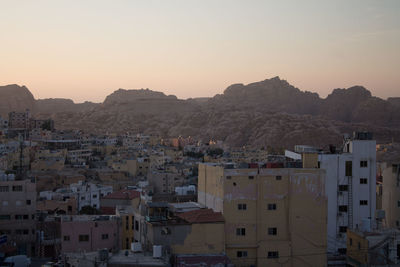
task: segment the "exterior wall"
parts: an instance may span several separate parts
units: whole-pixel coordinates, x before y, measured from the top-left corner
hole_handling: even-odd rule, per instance
[[[134,235],[134,216],[133,214],[130,214],[126,215],[120,215],[121,221],[121,246],[120,244],[121,249],[126,249],[130,250],[131,248],[131,243],[135,242]]]
[[[325,186],[328,198],[328,253],[335,253],[340,249],[346,248],[346,231],[340,232],[340,227],[355,228],[361,225],[362,220],[366,218],[372,218],[372,223],[375,215],[376,205],[376,142],[371,140],[350,140],[346,145],[345,152],[341,154],[319,154],[320,168],[326,170],[326,184]],[[352,161],[352,176],[346,176],[346,161]],[[352,189],[349,196],[349,191],[339,191],[339,185],[348,185],[348,190]],[[347,206],[347,211],[348,212],[339,212],[339,206]],[[360,167],[360,161],[367,161],[368,167]],[[367,178],[367,184],[360,184],[360,178]],[[360,205],[360,200],[367,200],[369,205]],[[351,205],[351,210],[348,206]]]
[[[368,251],[369,245],[368,240],[361,236],[355,232],[351,231],[347,231],[347,256],[352,259],[351,260],[352,262],[356,262],[365,266],[367,266],[368,260]]]
[[[199,202],[216,211],[222,211],[225,219],[225,235],[226,253],[235,266],[324,266],[326,262],[326,252],[327,240],[326,236],[327,212],[327,200],[325,190],[325,171],[318,169],[225,169],[205,164],[199,164]],[[268,252],[279,252],[279,258],[268,258]],[[276,235],[269,234],[269,228],[276,228]],[[244,235],[238,234],[239,229],[245,229]],[[241,252],[247,252],[247,257],[240,257]],[[222,202],[222,208],[214,204]],[[222,199],[214,195],[223,194]],[[270,205],[275,207],[269,209]]]
[[[72,198],[68,199],[64,200],[66,201],[58,200],[46,200],[38,201],[37,204],[37,210],[42,211],[53,211],[62,212],[63,214],[72,215],[76,215],[77,213],[77,209],[76,200],[75,198]]]
[[[76,220],[75,218],[71,221],[67,221],[63,218],[61,225],[61,252],[63,253],[85,251],[94,251],[106,248],[110,250],[119,248],[120,244],[119,236],[120,236],[117,218],[115,218],[108,220],[100,220],[94,221],[89,218],[86,220],[82,219]],[[88,241],[79,241],[79,235],[89,235]],[[107,238],[106,238],[102,235],[107,235]]]
[[[36,208],[36,185],[29,180],[23,180],[19,181],[0,181],[0,208],[0,233],[6,234],[8,238],[8,242],[11,244],[16,243],[17,249],[17,253],[22,254],[26,254],[30,256],[34,253],[36,236],[35,218]]]
[[[182,186],[184,183],[184,179],[185,177],[179,173],[161,172],[154,172],[154,171],[149,174],[148,178],[149,184],[151,187],[152,185],[154,189],[154,193],[171,193],[175,192],[175,187]]]
[[[382,196],[382,209],[385,210],[386,222],[386,226],[390,228],[398,228],[400,225],[400,186],[399,165],[393,165],[395,166],[390,166],[383,171]]]
[[[147,237],[148,239],[146,243],[151,247],[154,245],[161,245],[164,247],[171,247],[171,254],[220,254],[225,251],[224,228],[224,223],[211,223],[187,224],[182,224],[160,225],[147,223]],[[168,231],[169,234],[164,234]]]
[[[225,252],[225,244],[224,223],[203,223],[199,224],[191,224],[191,231],[186,237],[183,244],[178,244],[174,243],[171,247],[174,254],[221,254]]]
[[[212,209],[217,212],[222,212],[223,208],[224,188],[223,190],[224,170],[222,167],[205,164],[199,164],[198,189],[198,202]]]

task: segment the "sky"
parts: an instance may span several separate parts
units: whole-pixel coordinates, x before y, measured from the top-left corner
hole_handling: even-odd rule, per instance
[[[36,98],[69,98],[77,102],[89,101],[100,102],[108,95],[119,88],[130,89],[147,88],[184,98],[212,96],[223,92],[226,87],[234,83],[250,83],[278,76],[300,89],[319,93],[324,98],[335,88],[345,88],[355,85],[363,85],[378,97],[400,96],[400,0],[338,0],[334,1],[310,0],[259,1],[231,0],[142,0],[115,0],[111,1],[93,0],[78,1],[66,0],[0,0],[0,85],[15,84],[27,86]]]

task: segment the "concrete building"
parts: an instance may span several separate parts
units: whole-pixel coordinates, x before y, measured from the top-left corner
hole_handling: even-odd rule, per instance
[[[331,151],[334,153],[322,154],[319,155],[320,168],[326,170],[326,191],[328,198],[328,253],[333,254],[345,254],[346,248],[346,235],[347,229],[353,229],[359,227],[363,219],[369,218],[373,225],[375,221],[376,199],[376,142],[370,134],[359,133],[355,133],[353,138],[345,138],[343,149],[340,151]]]
[[[120,232],[118,218],[114,216],[99,216],[78,215],[74,216],[62,216],[61,221],[61,252],[64,253],[86,251],[96,251],[102,249],[106,249],[112,251],[118,251],[120,247]]]
[[[325,171],[317,168],[255,168],[237,169],[230,165],[223,166],[215,164],[204,163],[199,165],[198,202],[217,212],[222,212],[225,220],[225,249],[227,255],[235,266],[326,266],[326,250],[327,200],[325,192]]]
[[[135,207],[139,204],[140,196],[140,192],[137,191],[132,189],[125,189],[118,191],[101,197],[101,211],[105,214],[115,214],[117,205],[118,206],[128,206]]]
[[[28,109],[24,112],[10,112],[8,121],[9,123],[9,128],[16,129],[29,129],[30,123],[30,119],[31,115],[29,109]]]
[[[14,248],[17,254],[24,254],[30,256],[35,254],[36,227],[35,226],[36,198],[36,185],[29,180],[21,180],[17,181],[0,181],[0,234],[3,234],[7,236],[7,246]]]

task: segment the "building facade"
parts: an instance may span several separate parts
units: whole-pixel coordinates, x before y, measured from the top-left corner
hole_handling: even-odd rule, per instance
[[[225,241],[226,253],[235,266],[326,266],[326,249],[327,199],[325,193],[325,171],[317,168],[279,168],[229,169],[213,164],[199,164],[198,202],[218,212],[222,212],[225,220]]]

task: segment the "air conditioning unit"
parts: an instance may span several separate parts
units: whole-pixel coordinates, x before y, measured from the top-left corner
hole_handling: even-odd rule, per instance
[[[154,245],[153,248],[153,258],[161,258],[162,256],[162,246],[160,245]]]
[[[142,251],[142,247],[140,242],[135,242],[131,243],[131,250],[134,252],[140,252]]]

